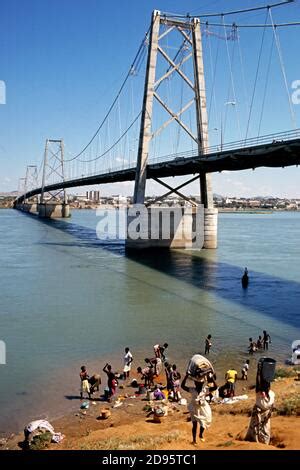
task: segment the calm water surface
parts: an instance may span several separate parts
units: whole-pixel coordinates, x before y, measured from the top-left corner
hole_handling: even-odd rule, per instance
[[[254,214],[220,214],[219,219],[219,250],[197,252],[189,251],[142,253],[129,257],[125,255],[123,243],[107,244],[96,239],[95,228],[98,221],[95,211],[73,211],[70,220],[45,222],[13,210],[0,210],[0,288],[0,339],[5,341],[7,349],[7,365],[1,365],[0,410],[0,432],[16,431],[23,428],[29,419],[40,417],[52,418],[78,408],[78,375],[80,366],[86,363],[90,372],[100,371],[108,359],[119,371],[124,347],[130,345],[137,367],[143,358],[153,354],[152,346],[158,342],[169,342],[168,357],[183,369],[192,353],[203,350],[204,337],[210,332],[213,337],[212,359],[222,377],[228,366],[239,368],[246,356],[249,336],[257,337],[265,328],[271,333],[272,341],[270,354],[281,362],[289,357],[291,340],[300,338],[300,213]],[[245,292],[241,287],[240,279],[245,265],[251,274],[249,287]]]

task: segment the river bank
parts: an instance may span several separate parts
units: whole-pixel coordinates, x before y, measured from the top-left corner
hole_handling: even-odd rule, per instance
[[[64,434],[66,438],[59,444],[44,444],[40,449],[55,450],[127,450],[138,449],[151,450],[155,449],[168,450],[187,450],[194,449],[225,450],[270,450],[281,449],[292,450],[299,448],[300,430],[299,426],[300,404],[299,394],[300,384],[295,372],[292,377],[278,377],[272,385],[272,390],[276,393],[275,409],[271,420],[272,436],[270,445],[248,442],[244,440],[249,421],[249,417],[255,401],[255,393],[253,381],[246,382],[239,380],[237,384],[237,394],[246,394],[248,398],[232,404],[212,403],[213,422],[206,434],[206,439],[204,443],[199,441],[195,447],[191,442],[191,425],[187,408],[175,402],[169,402],[169,409],[168,416],[162,418],[161,423],[154,423],[153,415],[149,415],[148,403],[145,395],[136,395],[129,383],[120,382],[125,388],[119,388],[118,395],[113,403],[101,402],[97,396],[89,402],[89,409],[85,410],[80,409],[81,402],[78,398],[78,410],[52,422],[56,431]],[[23,434],[17,434],[1,440],[3,450],[20,450],[23,439]],[[108,419],[100,419],[102,409],[107,409],[112,413]],[[291,369],[280,369],[279,375],[292,375]],[[156,382],[163,383],[163,377],[159,377]],[[183,396],[188,399],[188,394],[183,392]]]

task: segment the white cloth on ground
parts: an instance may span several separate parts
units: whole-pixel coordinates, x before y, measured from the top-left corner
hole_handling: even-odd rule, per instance
[[[248,395],[240,395],[242,396],[237,396],[228,398],[224,398],[220,403],[223,404],[231,404],[235,403],[239,401],[246,400],[248,399]]]
[[[38,429],[44,429],[48,431],[52,434],[54,434],[54,429],[52,425],[46,420],[37,420],[30,422],[25,428],[25,430],[31,433],[37,430]]]

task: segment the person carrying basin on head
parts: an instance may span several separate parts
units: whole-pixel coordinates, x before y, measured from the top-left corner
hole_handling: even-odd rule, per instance
[[[258,363],[257,367],[256,384],[256,401],[252,411],[251,417],[247,433],[245,439],[246,440],[254,442],[260,442],[266,444],[270,444],[271,434],[271,417],[275,401],[275,395],[271,388],[271,383],[275,377],[275,373],[276,361],[271,358],[261,358]]]
[[[196,445],[197,425],[198,422],[200,426],[199,438],[203,442],[205,441],[204,436],[204,431],[211,425],[212,419],[212,414],[210,406],[206,399],[213,391],[217,389],[217,385],[214,378],[209,378],[213,386],[209,387],[205,386],[205,378],[203,378],[203,381],[194,381],[194,386],[188,387],[186,384],[187,379],[192,377],[186,374],[182,382],[181,386],[183,390],[189,392],[191,395],[191,399],[188,407],[192,423],[192,428],[193,444]]]

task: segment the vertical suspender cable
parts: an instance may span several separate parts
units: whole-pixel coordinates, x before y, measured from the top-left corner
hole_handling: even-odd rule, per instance
[[[211,108],[213,104],[215,115],[215,119],[217,119],[217,111],[216,96],[215,89],[216,75],[217,63],[219,51],[220,41],[218,41],[217,49],[215,59],[215,64],[213,65],[212,49],[210,36],[208,34],[208,41],[211,71],[212,81],[212,86],[208,115],[208,124],[212,123],[211,122]]]
[[[253,90],[250,107],[249,112],[247,125],[245,138],[245,142],[246,142],[248,135],[251,117],[254,101],[256,89],[258,78],[260,65],[261,61],[265,35],[268,16],[268,12],[267,12],[264,25],[261,43],[259,55],[256,72]]]
[[[247,91],[245,74],[245,70],[244,63],[241,46],[239,33],[238,26],[236,26],[236,32],[238,47],[239,56],[241,71],[242,78],[243,84],[243,88],[245,103],[247,111],[248,113],[249,111],[249,104]]]
[[[232,63],[229,50],[227,33],[224,18],[222,14],[222,19],[225,36],[226,47],[229,65],[230,73],[231,85],[232,87],[233,97],[235,104],[236,116],[238,127],[240,137],[241,139],[241,129],[239,117],[237,107],[237,101],[234,82],[233,71]]]
[[[296,128],[297,130],[297,125],[296,118],[291,99],[290,91],[288,85],[287,79],[283,57],[280,45],[279,37],[276,30],[276,26],[274,24],[272,13],[270,7],[268,11],[270,18],[271,22],[275,40],[276,45],[279,57],[281,69],[284,81],[287,94],[292,124],[295,130]]]
[[[267,92],[268,82],[269,84],[269,77],[272,59],[274,43],[274,36],[272,36],[272,40],[271,47],[268,64],[266,76],[264,91],[260,117],[258,131],[258,138],[260,135],[261,128],[263,116],[265,104]]]

